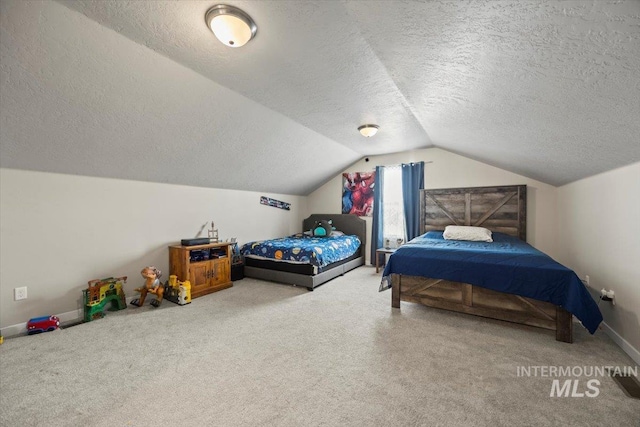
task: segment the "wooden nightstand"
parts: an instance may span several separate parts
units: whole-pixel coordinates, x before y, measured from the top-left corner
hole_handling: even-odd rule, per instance
[[[379,273],[379,255],[381,254],[385,254],[385,265],[386,263],[386,254],[391,254],[395,252],[397,248],[378,248],[376,251],[376,273]]]

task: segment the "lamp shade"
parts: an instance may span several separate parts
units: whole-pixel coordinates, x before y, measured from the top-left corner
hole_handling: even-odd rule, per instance
[[[244,45],[254,37],[257,31],[257,27],[251,17],[241,10],[235,7],[226,5],[217,5],[208,10],[205,16],[205,20],[208,26],[217,38],[224,44],[230,47],[240,47]]]
[[[379,130],[379,126],[374,124],[366,124],[359,127],[358,126],[358,131],[360,132],[362,136],[367,137],[371,137],[375,135],[378,131]]]

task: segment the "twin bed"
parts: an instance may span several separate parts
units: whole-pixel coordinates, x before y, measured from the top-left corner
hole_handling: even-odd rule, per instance
[[[400,247],[389,259],[384,271],[381,290],[392,287],[392,307],[399,308],[401,300],[449,310],[555,330],[557,341],[573,342],[573,328],[572,315],[576,316],[590,332],[594,333],[603,317],[589,293],[575,273],[526,243],[526,186],[483,187],[434,190],[421,190],[421,236]],[[448,225],[482,226],[493,232],[493,242],[443,240],[442,231]]]
[[[243,245],[241,252],[245,258],[245,276],[305,287],[311,291],[316,287],[365,263],[366,229],[366,222],[355,215],[335,214],[314,214],[303,220],[302,230],[307,231],[313,229],[318,221],[331,220],[336,232],[327,237],[313,237],[302,233],[284,238],[253,242]]]

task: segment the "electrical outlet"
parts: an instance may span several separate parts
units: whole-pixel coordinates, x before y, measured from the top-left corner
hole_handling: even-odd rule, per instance
[[[17,288],[14,288],[14,299],[15,301],[27,299],[27,287],[21,287]]]
[[[590,279],[589,275],[585,275],[585,280],[584,280],[586,284],[586,285],[590,285]]]

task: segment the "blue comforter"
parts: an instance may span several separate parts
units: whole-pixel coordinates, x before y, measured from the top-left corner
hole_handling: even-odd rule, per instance
[[[361,243],[359,238],[354,235],[347,235],[323,237],[312,237],[301,233],[287,237],[247,243],[241,249],[241,253],[245,256],[300,263],[310,264],[320,267],[345,259],[356,253]]]
[[[383,281],[380,290],[388,289],[390,285],[389,275],[398,274],[436,278],[466,283],[498,291],[549,302],[560,306],[577,317],[588,330],[593,334],[603,318],[597,305],[575,272],[555,261],[550,257],[517,238],[500,233],[493,233],[493,243],[444,240],[441,231],[431,231],[410,241],[391,255],[383,273]]]

